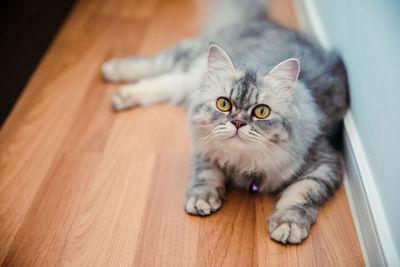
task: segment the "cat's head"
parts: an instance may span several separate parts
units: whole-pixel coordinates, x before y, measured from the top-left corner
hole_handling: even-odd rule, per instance
[[[203,84],[194,94],[189,108],[189,120],[193,136],[194,145],[201,149],[204,146],[214,146],[243,150],[263,150],[275,147],[284,147],[291,137],[292,128],[291,121],[299,115],[298,110],[294,104],[294,89],[300,69],[300,65],[298,59],[289,59],[280,63],[266,74],[254,71],[240,69],[234,66],[228,55],[219,46],[211,45],[209,49],[207,75]]]

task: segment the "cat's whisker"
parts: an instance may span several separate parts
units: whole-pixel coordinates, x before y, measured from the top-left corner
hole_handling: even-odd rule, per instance
[[[194,147],[197,148],[201,146],[203,146],[214,141],[216,139],[225,135],[220,133],[215,133],[211,132],[210,134],[205,137],[201,138],[200,141],[201,142],[195,143]]]

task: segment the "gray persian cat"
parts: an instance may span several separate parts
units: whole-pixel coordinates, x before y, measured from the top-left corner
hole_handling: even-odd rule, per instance
[[[220,209],[225,196],[227,182],[247,188],[252,192],[269,193],[280,193],[280,198],[269,218],[269,232],[272,239],[282,243],[299,243],[308,236],[311,225],[315,222],[320,207],[333,195],[342,178],[342,168],[339,154],[332,148],[329,139],[335,132],[348,107],[346,72],[340,58],[334,54],[323,50],[317,43],[308,37],[265,20],[265,6],[255,0],[221,1],[205,31],[198,38],[183,40],[177,45],[151,58],[136,57],[107,61],[102,68],[104,77],[110,81],[136,81],[121,87],[112,97],[112,107],[117,111],[140,105],[149,105],[161,102],[189,104],[188,118],[194,146],[193,165],[193,177],[187,190],[184,207],[188,213],[195,215],[208,215]]]

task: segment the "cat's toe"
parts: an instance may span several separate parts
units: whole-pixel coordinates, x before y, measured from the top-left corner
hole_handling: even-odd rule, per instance
[[[211,208],[210,203],[202,199],[198,199],[196,202],[196,208],[199,215],[210,215],[211,213]]]
[[[135,104],[133,100],[128,96],[124,96],[121,92],[117,92],[112,95],[111,103],[112,105],[112,109],[115,111],[119,111],[131,108],[135,106]]]
[[[196,203],[196,199],[195,197],[191,197],[186,201],[185,206],[186,212],[190,214],[197,214]]]
[[[124,104],[125,102],[122,96],[117,92],[112,95],[111,103],[112,105],[112,109],[115,111],[119,111],[123,109],[124,108]]]
[[[289,243],[290,244],[298,244],[302,242],[308,235],[309,231],[306,226],[302,226],[294,222],[284,222],[279,224],[276,222],[270,222],[269,225],[269,230],[271,238],[276,241],[285,244]]]
[[[221,207],[222,203],[221,199],[216,197],[210,197],[209,199],[209,203],[212,211],[214,212],[218,210]]]
[[[111,82],[116,82],[120,80],[119,74],[117,66],[118,63],[116,59],[115,59],[108,61],[103,64],[101,70],[102,68],[102,73],[105,80]]]

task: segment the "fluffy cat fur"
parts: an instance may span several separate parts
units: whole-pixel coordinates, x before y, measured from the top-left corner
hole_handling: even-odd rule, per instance
[[[220,3],[204,32],[197,38],[184,40],[175,46],[151,58],[132,57],[125,59],[114,59],[105,63],[102,68],[104,76],[108,81],[134,81],[121,87],[112,97],[112,107],[117,111],[140,105],[149,105],[161,102],[189,105],[188,118],[194,147],[193,164],[193,177],[187,190],[184,206],[187,212],[194,215],[209,215],[220,208],[224,199],[228,180],[238,186],[248,188],[253,182],[258,185],[261,193],[280,193],[280,198],[269,218],[269,232],[272,239],[282,243],[299,243],[308,236],[311,225],[315,222],[319,209],[334,193],[341,181],[342,171],[339,154],[330,146],[329,137],[333,135],[346,111],[348,105],[346,72],[340,58],[333,53],[325,51],[312,39],[300,33],[287,29],[265,20],[266,11],[263,4],[255,0],[225,0]],[[270,115],[263,120],[254,116],[254,107],[265,103],[270,109]],[[232,109],[224,112],[217,108],[216,102],[219,97],[226,97],[232,104]],[[239,128],[235,122],[240,121]]]

